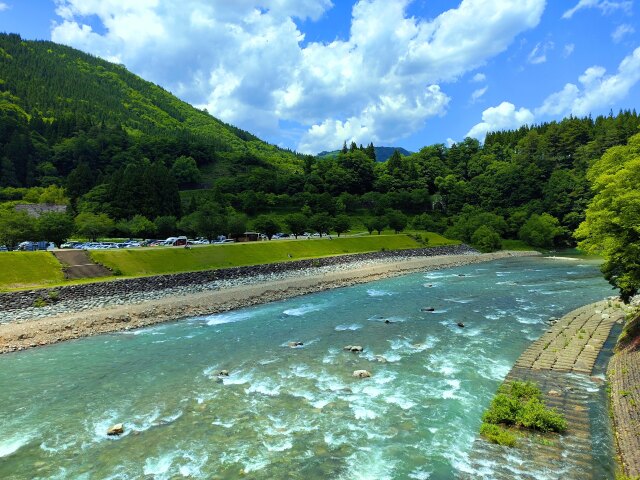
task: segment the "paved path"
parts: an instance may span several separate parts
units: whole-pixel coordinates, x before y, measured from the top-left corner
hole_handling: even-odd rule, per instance
[[[66,280],[104,277],[113,275],[111,271],[104,267],[92,261],[87,252],[83,250],[57,250],[52,252],[55,257],[62,263]]]
[[[606,343],[613,325],[623,321],[625,312],[620,302],[606,300],[574,310],[560,319],[523,353],[505,379],[505,384],[514,381],[533,381],[541,387],[546,405],[556,408],[568,419],[568,430],[563,435],[530,433],[520,438],[518,448],[512,449],[489,443],[480,437],[475,441],[469,457],[470,472],[460,474],[460,478],[520,479],[557,478],[569,480],[602,479],[603,471],[598,459],[593,457],[593,444],[602,440],[601,427],[592,424],[590,409],[605,402],[604,379],[590,377],[599,354]],[[612,347],[615,339],[611,338],[608,347]]]

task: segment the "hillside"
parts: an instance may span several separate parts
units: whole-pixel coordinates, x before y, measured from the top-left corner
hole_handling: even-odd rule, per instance
[[[393,154],[397,150],[401,155],[406,156],[410,155],[413,153],[401,147],[374,147],[375,155],[377,162],[384,162],[388,160]],[[340,150],[333,151],[325,151],[321,152],[316,156],[319,158],[328,158],[337,157]]]
[[[14,34],[0,34],[0,114],[5,118],[0,133],[3,143],[16,143],[20,152],[4,152],[3,156],[13,163],[4,162],[5,178],[0,177],[0,185],[27,186],[37,184],[38,166],[49,159],[61,176],[66,176],[65,165],[58,165],[47,156],[47,150],[56,147],[63,139],[75,136],[79,130],[87,131],[93,127],[112,129],[123,139],[117,129],[122,129],[128,136],[127,141],[139,141],[149,150],[193,156],[199,166],[217,163],[244,163],[295,171],[299,169],[301,161],[298,156],[268,144],[249,133],[227,124],[185,103],[160,87],[144,80],[126,70],[124,66],[111,63],[72,48],[45,41],[27,41]],[[6,170],[12,168],[18,178],[8,180]],[[8,138],[17,127],[20,139]],[[101,171],[111,165],[99,165]],[[6,116],[13,120],[7,125]]]

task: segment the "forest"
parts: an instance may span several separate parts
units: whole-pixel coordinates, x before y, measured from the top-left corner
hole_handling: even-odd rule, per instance
[[[574,233],[587,218],[587,205],[606,187],[598,186],[593,168],[613,148],[627,148],[628,141],[639,132],[640,119],[634,109],[602,116],[575,118],[489,133],[483,144],[471,137],[450,146],[433,144],[405,157],[397,151],[386,161],[377,163],[374,145],[345,144],[336,155],[312,156],[280,149],[184,103],[161,88],[128,72],[124,67],[51,42],[22,40],[17,34],[0,34],[0,229],[0,244],[15,246],[19,241],[40,236],[59,241],[73,235],[87,236],[164,237],[178,232],[211,239],[222,234],[240,234],[250,227],[270,235],[283,230],[298,235],[306,231],[344,233],[356,225],[371,232],[413,230],[434,231],[489,251],[500,248],[503,239],[518,239],[531,246],[548,249],[576,245]],[[67,214],[46,214],[37,221],[13,209],[16,203],[54,203],[67,205]],[[590,238],[584,226],[577,239]],[[614,268],[610,276],[619,278]]]

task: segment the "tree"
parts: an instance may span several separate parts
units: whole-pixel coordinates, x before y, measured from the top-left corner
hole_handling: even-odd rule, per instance
[[[72,235],[75,229],[75,225],[72,217],[66,213],[50,212],[41,215],[37,221],[37,230],[39,234],[39,238],[54,243],[59,247],[62,243],[66,242],[68,238]]]
[[[474,232],[471,238],[471,243],[482,252],[491,252],[500,249],[502,245],[500,237],[498,233],[490,227],[486,225],[482,225]]]
[[[196,162],[192,157],[180,156],[175,161],[171,169],[171,172],[174,176],[179,186],[184,187],[197,185],[201,180],[201,174],[197,166]]]
[[[132,219],[128,221],[129,230],[132,236],[137,237],[142,237],[147,238],[155,235],[157,229],[155,223],[151,221],[145,217],[141,215],[135,215]]]
[[[375,229],[376,224],[376,220],[375,217],[367,217],[363,222],[363,224],[367,230],[370,236],[372,234]]]
[[[562,235],[563,230],[560,226],[559,221],[554,217],[544,212],[542,215],[533,214],[520,229],[518,235],[521,240],[534,247],[549,248],[553,247],[555,241],[558,236]]]
[[[11,250],[19,243],[23,241],[30,240],[35,231],[35,220],[25,212],[15,210],[12,207],[0,209],[0,244],[5,245]]]
[[[332,218],[326,213],[319,213],[312,216],[309,220],[309,227],[311,228],[322,236],[324,233],[328,233],[332,225]]]
[[[172,216],[160,216],[155,219],[154,223],[156,227],[157,235],[161,238],[166,238],[172,236],[176,232],[177,226],[177,221],[176,217]]]
[[[341,233],[345,233],[350,229],[351,225],[351,220],[349,216],[345,215],[338,215],[335,219],[333,223],[333,228],[339,238]]]
[[[388,226],[388,220],[386,216],[378,216],[373,218],[373,223],[372,225],[374,230],[378,232],[379,236],[383,230]]]
[[[281,230],[281,226],[273,217],[266,215],[260,215],[254,222],[254,229],[258,232],[265,234],[270,241],[273,236]]]
[[[230,237],[236,239],[243,235],[246,231],[247,227],[247,218],[243,215],[236,214],[231,216],[228,220],[228,226],[227,224],[228,232]]]
[[[408,221],[407,217],[401,212],[397,210],[391,210],[387,212],[386,216],[389,227],[397,234],[406,228]]]
[[[596,193],[586,211],[586,219],[577,230],[575,236],[580,240],[579,247],[590,253],[598,253],[604,256],[605,262],[602,267],[605,278],[619,290],[621,298],[626,302],[640,290],[640,227],[640,192],[637,187],[640,176],[640,133],[630,138],[626,146],[619,146],[608,149],[603,156],[592,165],[588,172],[588,178],[592,183],[592,189]]]
[[[307,227],[307,217],[300,213],[295,213],[286,216],[284,221],[289,231],[294,235],[296,239],[306,231]]]
[[[112,231],[114,227],[114,221],[105,214],[82,213],[75,217],[76,232],[80,235],[88,238],[94,242],[98,238],[106,235]]]

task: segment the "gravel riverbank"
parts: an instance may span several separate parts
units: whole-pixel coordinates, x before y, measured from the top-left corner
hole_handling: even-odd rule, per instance
[[[37,307],[32,304],[33,292],[27,292],[19,298],[17,305],[26,301],[24,308],[16,308],[16,301],[4,301],[0,326],[0,353],[6,353],[92,335],[136,328],[191,316],[210,314],[283,299],[329,289],[357,284],[416,271],[446,268],[487,261],[513,256],[533,256],[538,252],[497,252],[489,254],[480,254],[465,246],[456,246],[418,251],[404,252],[385,252],[381,255],[372,254],[337,257],[291,263],[229,269],[224,273],[210,272],[209,281],[199,281],[209,273],[170,275],[156,278],[149,284],[160,288],[146,290],[135,287],[137,280],[120,282],[131,282],[129,292],[120,292],[122,285],[112,281],[109,285],[93,284],[102,295],[89,295],[92,287],[82,286],[85,296],[70,295],[48,305]]]

